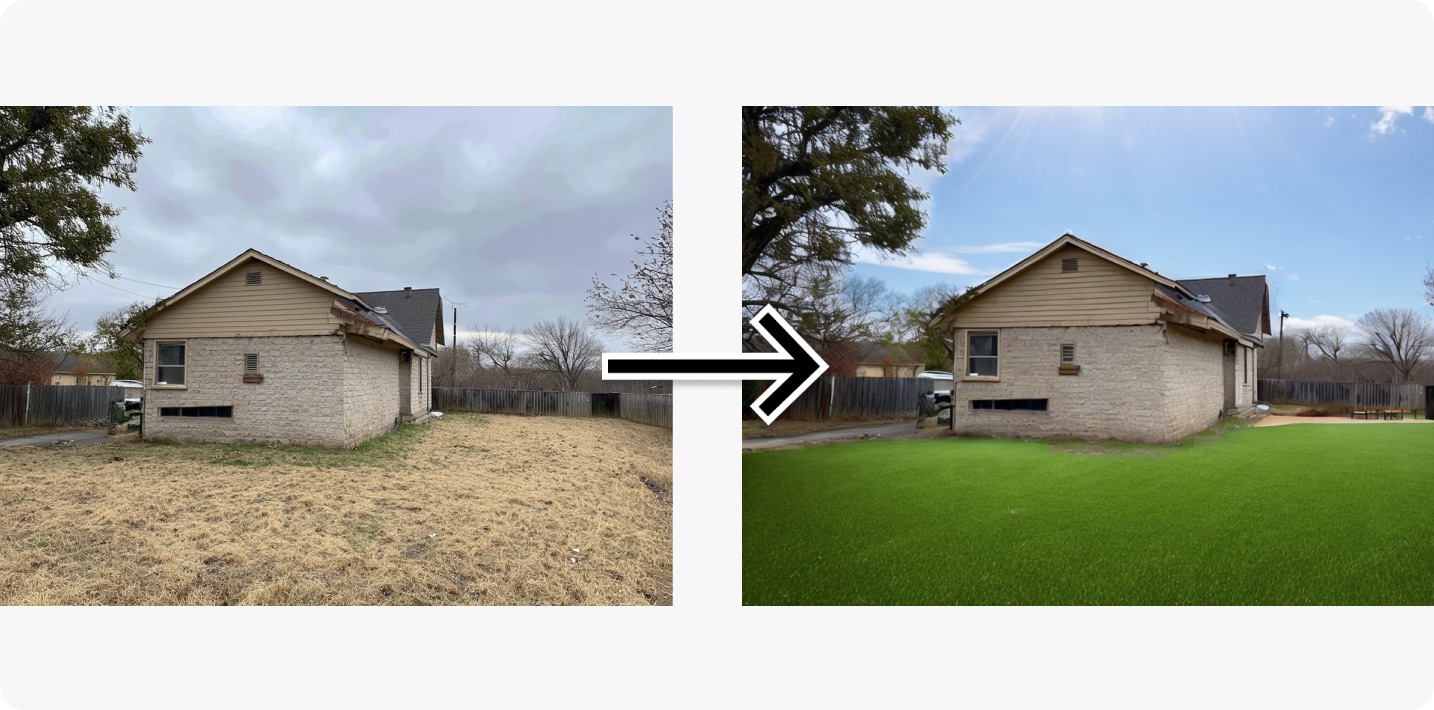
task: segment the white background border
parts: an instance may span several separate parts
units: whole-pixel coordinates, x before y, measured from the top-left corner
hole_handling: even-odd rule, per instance
[[[0,98],[4,103],[239,104],[674,104],[678,351],[733,352],[737,346],[739,106],[745,103],[1100,104],[1434,104],[1434,16],[1422,2],[915,2],[541,3],[500,7],[464,3],[88,3],[0,0]],[[798,609],[740,608],[740,468],[737,383],[679,383],[676,388],[676,607],[658,609],[0,609],[0,701],[22,709],[106,707],[422,707],[444,703],[535,706],[620,705],[1095,707],[1419,707],[1434,693],[1434,655],[1425,641],[1434,619],[1427,608],[1193,609],[1016,608]]]

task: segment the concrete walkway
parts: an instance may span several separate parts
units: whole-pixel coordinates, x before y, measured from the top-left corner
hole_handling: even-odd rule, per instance
[[[76,446],[90,444],[106,443],[109,439],[107,429],[85,429],[10,439],[0,440],[0,446],[47,445],[62,441],[69,440]]]
[[[1432,420],[1408,418],[1391,420],[1377,419],[1354,419],[1347,416],[1307,417],[1301,417],[1281,415],[1270,415],[1255,422],[1254,427],[1276,426],[1298,424],[1367,424],[1371,425],[1390,424],[1430,424]]]
[[[916,437],[918,432],[913,421],[858,427],[854,428],[822,431],[790,436],[766,438],[742,439],[743,450],[757,450],[804,445],[821,442],[871,438],[892,439]]]

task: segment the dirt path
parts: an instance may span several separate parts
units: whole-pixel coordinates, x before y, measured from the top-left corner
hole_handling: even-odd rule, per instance
[[[0,447],[11,446],[40,445],[57,444],[68,442],[63,445],[80,445],[104,443],[109,441],[107,429],[93,429],[73,430],[0,440]]]
[[[351,452],[254,446],[121,443],[78,448],[18,447],[0,456],[0,604],[206,604],[359,605],[382,604],[671,604],[672,564],[671,431],[620,420],[486,415],[452,415],[427,427],[410,427]]]

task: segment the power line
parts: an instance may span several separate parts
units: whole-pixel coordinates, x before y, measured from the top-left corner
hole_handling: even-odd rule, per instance
[[[116,275],[117,276],[111,277],[142,284],[154,286],[162,288],[173,289],[177,290],[177,287],[151,283]]]
[[[151,297],[112,285],[103,281],[91,280],[95,282],[110,288],[134,295],[142,298],[149,299]]]

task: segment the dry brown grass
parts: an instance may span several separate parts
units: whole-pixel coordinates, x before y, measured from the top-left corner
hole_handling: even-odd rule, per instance
[[[452,415],[427,427],[407,427],[352,451],[221,445],[144,444],[127,435],[118,443],[67,449],[17,446],[0,454],[0,605],[159,604],[401,605],[406,604],[670,604],[672,571],[671,431],[620,420],[486,415]]]

